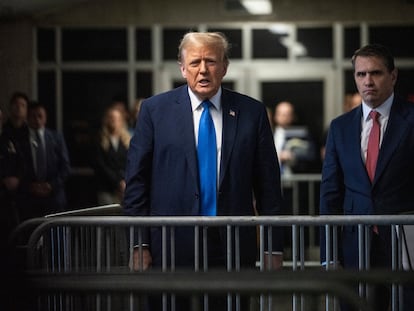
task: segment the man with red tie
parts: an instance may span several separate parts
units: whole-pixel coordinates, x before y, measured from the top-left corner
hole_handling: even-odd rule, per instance
[[[399,98],[394,93],[394,87],[397,80],[397,70],[394,65],[393,57],[386,47],[376,44],[370,44],[356,51],[352,59],[355,83],[362,98],[362,105],[334,119],[330,126],[327,140],[325,160],[323,164],[320,203],[320,215],[342,214],[349,215],[377,215],[398,214],[414,210],[413,188],[414,160],[414,105]],[[391,268],[391,238],[389,226],[373,226],[371,234],[370,263],[371,268]],[[345,226],[340,233],[339,249],[341,266],[348,269],[358,269],[358,230],[352,226]],[[369,293],[369,303],[373,306],[373,310],[388,310],[390,299],[390,289],[385,286],[375,286]],[[325,233],[322,229],[321,238],[321,261],[326,264]],[[405,310],[414,310],[407,306],[410,301],[404,298]],[[349,310],[349,306],[342,304],[342,310]]]

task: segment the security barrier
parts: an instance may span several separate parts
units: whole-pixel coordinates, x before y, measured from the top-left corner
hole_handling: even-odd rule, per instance
[[[240,297],[249,296],[248,310],[338,310],[338,299],[345,300],[360,310],[371,310],[365,299],[367,284],[386,284],[392,287],[391,307],[393,311],[401,310],[402,285],[414,283],[414,276],[412,270],[406,270],[409,250],[403,238],[407,226],[414,225],[414,215],[360,216],[298,216],[216,217],[150,217],[94,216],[105,214],[115,215],[120,212],[120,207],[116,205],[50,216],[45,218],[29,220],[18,227],[11,238],[18,258],[25,258],[19,269],[23,283],[30,288],[31,298],[26,300],[34,310],[147,310],[146,300],[149,295],[160,295],[164,310],[174,310],[176,298],[183,296],[192,297],[194,304],[193,310],[208,310],[209,295],[223,294],[227,299],[227,310],[241,310],[245,301]],[[209,269],[198,264],[200,257],[196,260],[193,271],[183,270],[174,265],[175,249],[173,239],[167,241],[166,236],[173,236],[175,228],[190,227],[194,234],[194,249],[205,249],[205,240],[199,238],[212,228],[223,227],[227,236],[227,260],[222,269]],[[327,236],[327,260],[335,261],[337,254],[337,231],[344,225],[356,225],[359,235],[360,250],[359,255],[361,264],[358,272],[341,270],[336,266],[321,267],[308,258],[304,238],[305,229],[325,227]],[[132,271],[129,264],[131,252],[134,246],[131,237],[136,233],[142,237],[141,229],[158,226],[163,232],[163,263],[160,271]],[[367,232],[373,224],[391,227],[393,267],[388,271],[372,271],[366,263],[369,245]],[[291,248],[284,254],[287,259],[281,271],[270,271],[266,269],[264,251],[271,242],[271,230],[276,227],[285,227],[291,234]],[[241,228],[253,226],[257,229],[259,246],[256,268],[244,269],[237,263],[241,242],[237,237]],[[329,258],[332,249],[333,258]]]

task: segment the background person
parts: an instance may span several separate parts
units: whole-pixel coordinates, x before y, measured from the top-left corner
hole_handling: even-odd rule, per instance
[[[25,174],[25,165],[24,160],[25,154],[30,154],[28,139],[27,113],[29,100],[27,94],[17,91],[12,94],[9,103],[9,115],[7,121],[3,124],[2,133],[0,137],[0,172],[1,182],[0,187],[2,195],[0,204],[3,210],[1,219],[4,222],[2,228],[6,228],[6,232],[10,232],[21,220],[19,216],[19,208],[23,190],[22,185],[22,180]]]
[[[67,147],[63,135],[59,132],[46,127],[47,121],[47,112],[45,106],[38,102],[33,101],[29,103],[28,116],[30,152],[30,156],[26,158],[25,162],[27,168],[24,181],[25,201],[20,211],[23,219],[38,217],[53,213],[67,211],[66,181],[70,173],[70,162]],[[42,154],[45,158],[37,159],[41,155],[38,151],[41,147],[44,149]],[[39,171],[41,165],[44,165],[44,170],[40,175]]]
[[[307,126],[296,124],[296,116],[294,106],[291,102],[283,101],[278,103],[275,107],[273,118],[274,120],[274,140],[282,173],[282,175],[288,175],[294,173],[303,173],[310,172],[314,165],[316,159],[315,148],[315,143],[311,137]]]
[[[122,111],[111,105],[105,112],[102,121],[102,125],[97,139],[95,155],[93,162],[95,172],[97,187],[97,201],[99,205],[103,205],[117,203],[121,204],[125,188],[125,169],[127,161],[127,153],[131,137],[130,133],[127,129]]]

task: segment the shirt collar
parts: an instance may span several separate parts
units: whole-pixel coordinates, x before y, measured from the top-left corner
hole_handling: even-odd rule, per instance
[[[35,136],[37,132],[41,136],[45,135],[44,134],[45,128],[41,128],[37,129],[29,128],[31,135]]]
[[[197,110],[200,106],[202,101],[194,94],[192,90],[188,87],[188,91],[191,103],[192,108],[192,112],[193,111]],[[217,110],[219,111],[221,107],[221,102],[220,100],[222,92],[221,86],[218,91],[214,96],[209,99],[210,101],[216,109]]]
[[[392,93],[390,97],[382,104],[374,109],[375,110],[380,113],[381,116],[384,117],[389,117],[390,111],[393,101],[394,97],[394,93]],[[371,110],[373,110],[372,108],[367,105],[364,101],[362,101],[363,117],[364,120],[367,121],[367,119]]]

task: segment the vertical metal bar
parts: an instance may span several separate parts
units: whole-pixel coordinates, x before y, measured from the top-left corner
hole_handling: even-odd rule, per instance
[[[392,271],[397,271],[398,266],[397,249],[398,251],[397,238],[396,229],[395,225],[391,225],[391,255],[391,267]],[[391,307],[392,311],[397,311],[398,305],[397,297],[398,295],[398,287],[396,283],[392,283],[391,288]]]
[[[102,269],[101,250],[103,242],[102,241],[102,228],[97,226],[96,231],[96,242],[95,240],[96,246],[96,272],[100,273]],[[101,310],[101,296],[98,292],[98,294],[96,294],[96,310],[99,311]],[[91,244],[93,244],[92,237],[91,233],[89,236]]]
[[[267,249],[268,255],[266,259],[267,260],[267,264],[268,270],[271,270],[272,268],[272,256],[273,250],[272,231],[272,226],[267,226]],[[272,296],[270,293],[268,296],[268,310],[272,310],[272,306],[273,304],[272,300]]]
[[[315,215],[315,209],[316,211],[315,204],[315,182],[311,181],[308,181],[308,197],[309,215]],[[313,226],[309,227],[309,248],[312,248],[316,246],[316,241],[315,228],[316,227]]]
[[[228,272],[232,270],[232,242],[231,231],[231,227],[232,226],[228,225],[226,227],[226,237],[227,241],[226,256],[226,268]]]
[[[299,254],[300,258],[300,268],[301,270],[305,270],[305,241],[304,226],[302,225],[300,225],[299,230],[299,239],[300,250]],[[303,311],[305,306],[305,301],[303,293],[301,295],[300,305],[301,311]]]
[[[361,271],[365,270],[366,266],[365,265],[365,259],[364,257],[366,249],[365,248],[365,225],[361,224],[358,224],[358,270]],[[359,282],[359,294],[361,297],[365,297],[365,284]]]
[[[166,272],[167,270],[167,245],[166,230],[166,226],[164,225],[162,225],[162,242],[161,240],[162,246],[162,272]],[[167,310],[168,298],[167,294],[164,291],[162,294],[162,309],[165,311]]]
[[[272,266],[272,257],[273,249],[272,232],[272,226],[267,226],[267,241],[268,241],[267,245],[267,249],[268,255],[266,259],[267,261],[268,270],[271,270]]]
[[[332,242],[331,244],[330,225],[326,224],[325,227],[325,268],[326,270],[330,270],[331,256],[330,257],[331,248]],[[328,311],[329,311],[330,299],[331,301],[329,293],[328,295],[327,293],[325,296],[325,310]]]
[[[81,228],[76,228],[75,231],[74,235],[74,239],[75,239],[73,248],[74,250],[74,272],[79,272],[80,260],[80,252],[81,244],[80,246],[81,234]]]
[[[135,227],[131,225],[130,227],[129,225],[129,267],[131,272],[134,272],[134,266],[133,268],[134,263],[133,256],[134,249],[134,245]],[[135,303],[134,298],[133,292],[129,292],[128,297],[128,301],[129,311],[133,311]],[[141,229],[140,227],[138,234],[138,245],[142,245],[142,238]],[[142,251],[140,249],[139,258],[140,256],[140,261],[142,264],[143,258]],[[142,272],[143,270],[143,266],[144,265],[140,264],[139,271]]]
[[[175,227],[171,225],[170,230],[170,268],[173,273],[175,270]],[[175,311],[176,309],[176,298],[175,294],[171,294],[171,311]]]
[[[259,259],[260,271],[263,271],[264,269],[264,226],[261,224],[260,223],[259,230]]]
[[[235,269],[236,271],[240,271],[240,228],[239,226],[235,226],[234,230],[235,240]]]
[[[298,228],[296,224],[293,224],[292,227],[292,270],[295,271],[297,270],[298,252]],[[292,298],[292,307],[294,311],[298,310],[298,297],[296,293],[294,291]]]
[[[330,225],[325,225],[325,252],[326,266],[326,270],[329,270],[331,261],[331,247],[332,247],[330,231]]]
[[[175,240],[175,228],[173,225],[170,229],[170,251],[171,271],[175,271],[175,259],[176,255]]]
[[[208,272],[208,247],[207,243],[208,239],[207,237],[208,233],[208,229],[205,225],[203,228],[202,236],[203,262],[203,271]],[[204,310],[208,310],[209,308],[208,295],[205,293],[204,292],[203,299]],[[198,236],[197,241],[199,241],[200,240]],[[200,252],[197,252],[197,257],[199,253]]]
[[[264,271],[264,227],[261,223],[259,226],[259,267],[260,271]],[[263,294],[261,294],[260,297],[260,311],[264,311],[265,298]]]
[[[338,268],[339,259],[338,255],[339,251],[338,238],[338,226],[334,225],[332,227],[332,252],[333,268],[336,269]]]
[[[338,252],[339,254],[339,249],[338,240],[339,242],[338,235],[338,227],[337,225],[333,225],[332,228],[332,255],[333,265],[333,269],[338,269],[339,267],[339,259]],[[337,309],[338,301],[337,297],[335,295],[332,300],[333,308],[335,310]]]
[[[403,254],[402,256],[403,248],[404,234],[402,225],[397,225],[396,228],[397,232],[398,252],[398,270],[402,270],[404,269],[403,264]],[[403,296],[403,290],[404,290],[402,285],[398,285],[398,298],[396,297],[397,298],[399,302],[403,302],[404,297]],[[398,308],[399,311],[403,311],[403,303],[399,303]]]
[[[143,227],[139,227],[138,230],[138,239],[139,251],[138,256],[139,254],[140,260],[139,259],[140,264],[139,271],[143,272],[144,270],[144,262],[143,264],[144,257],[143,252],[144,248],[142,247],[143,243],[142,228]],[[133,240],[133,237],[132,238]]]
[[[167,230],[165,225],[162,225],[162,271],[165,272],[167,271],[167,235],[166,237]]]
[[[234,246],[235,250],[234,254],[235,264],[235,271],[240,271],[240,227],[238,226],[234,226],[234,230],[235,244]],[[240,294],[237,294],[236,297],[236,310],[239,311],[241,307],[241,305]]]
[[[102,264],[101,258],[102,240],[102,229],[101,227],[97,227],[96,230],[96,257],[96,272],[101,272]]]
[[[232,269],[232,242],[231,225],[227,225],[226,228],[227,247],[226,248],[226,268],[229,273]],[[232,295],[229,293],[227,293],[227,310],[232,310]]]

